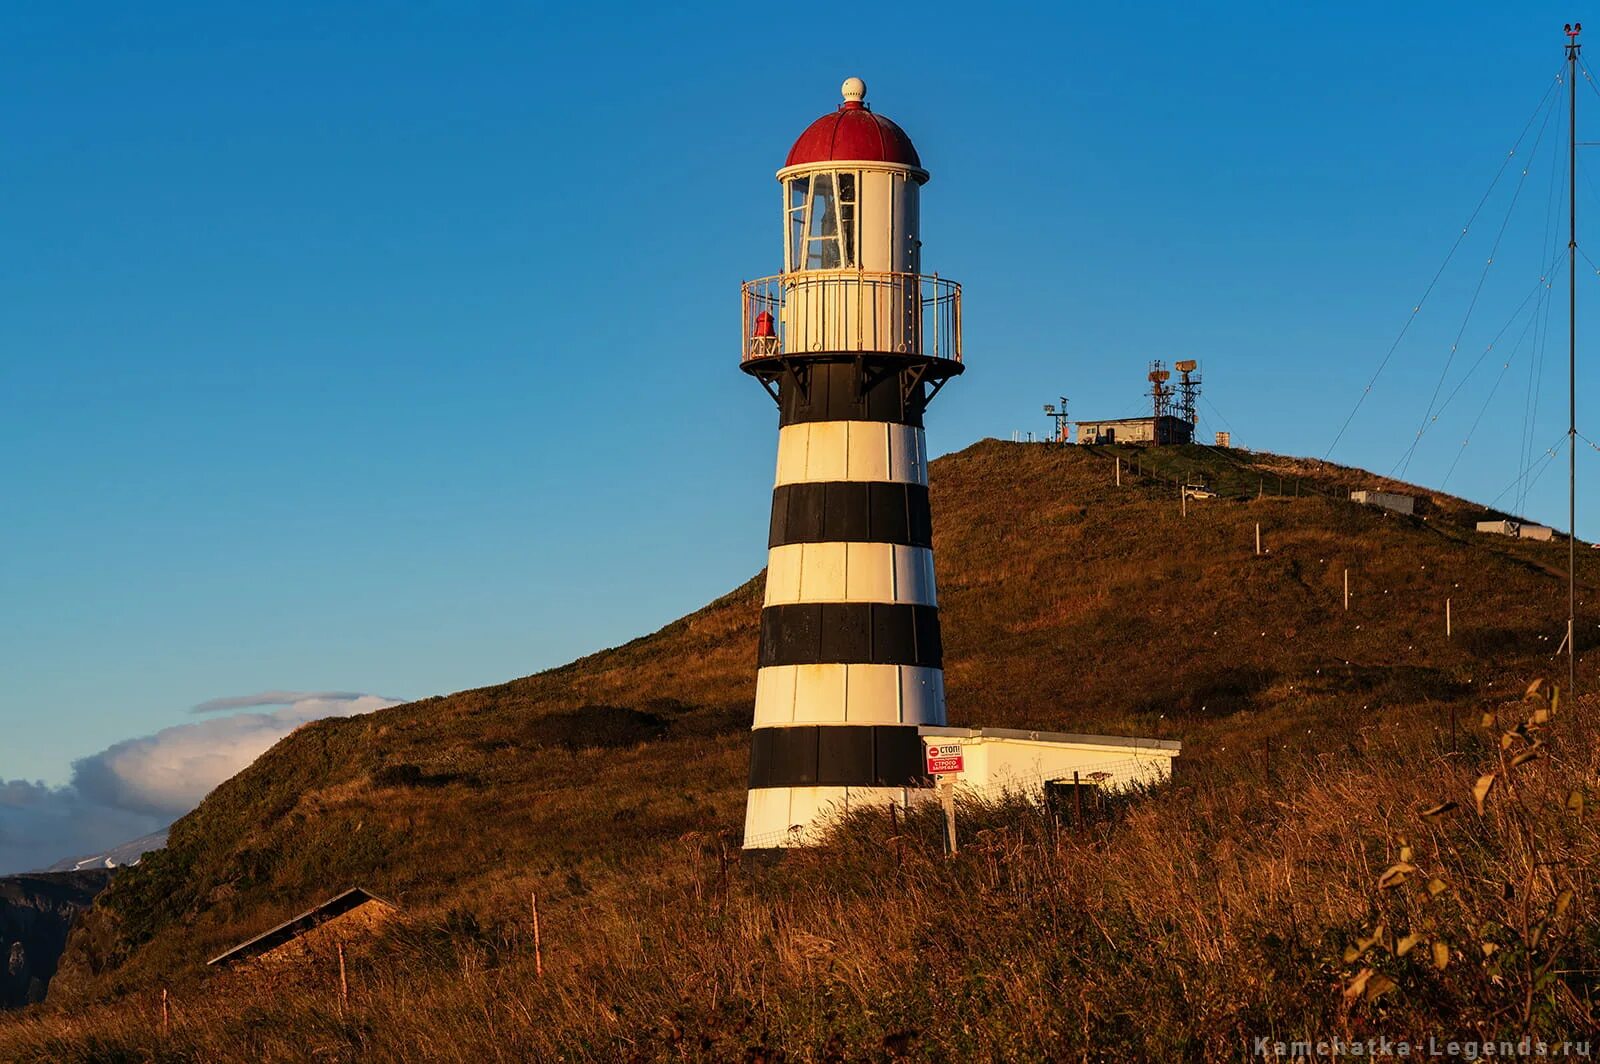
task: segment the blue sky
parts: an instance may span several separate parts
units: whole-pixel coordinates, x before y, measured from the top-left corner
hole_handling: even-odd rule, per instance
[[[761,568],[774,439],[773,406],[737,368],[737,283],[779,269],[778,167],[791,140],[859,73],[876,108],[908,129],[934,177],[924,196],[924,265],[964,282],[968,374],[941,395],[929,432],[934,453],[1047,426],[1038,408],[1066,393],[1076,416],[1136,414],[1146,359],[1200,358],[1208,385],[1202,428],[1269,451],[1322,455],[1558,70],[1562,23],[1584,9],[1492,4],[881,6],[846,12],[754,6],[84,5],[12,10],[0,48],[6,154],[0,210],[0,492],[0,777],[67,783],[74,759],[181,722],[195,703],[253,692],[352,692],[404,699],[501,681],[637,635],[705,602]],[[1515,186],[1512,166],[1333,457],[1388,472],[1413,437]],[[1521,469],[1529,357],[1523,348],[1491,401],[1496,352],[1418,447],[1409,477],[1438,484],[1478,410],[1486,412],[1447,487],[1488,501]],[[1559,112],[1526,178],[1444,391],[1538,280]],[[1564,429],[1564,336],[1551,339],[1534,433],[1543,447]],[[1559,468],[1532,493],[1531,516],[1565,523]],[[1600,278],[1585,264],[1580,309],[1600,329]],[[1600,93],[1580,85],[1580,122],[1600,131]],[[1579,210],[1600,221],[1597,182],[1580,177]],[[1584,500],[1579,531],[1600,535],[1600,500]],[[1580,410],[1580,429],[1600,440],[1600,418]]]

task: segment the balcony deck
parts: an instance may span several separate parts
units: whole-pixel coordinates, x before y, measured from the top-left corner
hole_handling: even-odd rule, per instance
[[[784,362],[802,359],[873,356],[929,363],[930,375],[952,377],[962,370],[961,285],[938,275],[844,271],[800,271],[746,281],[742,288],[741,367],[761,377],[780,369]]]

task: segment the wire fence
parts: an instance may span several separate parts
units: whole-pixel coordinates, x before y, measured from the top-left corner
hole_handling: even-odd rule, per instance
[[[1303,476],[1276,471],[1268,472],[1214,446],[1196,441],[1188,446],[1200,448],[1225,460],[1229,467],[1223,472],[1197,465],[1185,470],[1183,456],[1164,456],[1161,461],[1136,453],[1130,455],[1107,445],[1073,445],[1100,458],[1121,461],[1123,475],[1151,483],[1171,485],[1176,493],[1190,486],[1204,486],[1233,497],[1278,498],[1318,497],[1351,503],[1353,493],[1366,491],[1408,495],[1426,507],[1430,491],[1376,474],[1365,474],[1346,479]],[[1537,470],[1541,463],[1556,457],[1565,440],[1565,432],[1558,443],[1540,453],[1540,457],[1510,485],[1487,504],[1480,504],[1485,514],[1503,515],[1528,524],[1520,515],[1496,507],[1500,500]]]
[[[1277,497],[1317,496],[1348,502],[1351,492],[1366,490],[1416,491],[1415,487],[1375,476],[1330,484],[1326,480],[1263,470],[1217,447],[1197,441],[1188,445],[1216,455],[1229,465],[1223,472],[1193,464],[1185,470],[1185,459],[1180,456],[1157,462],[1137,453],[1129,455],[1105,445],[1074,445],[1099,457],[1122,462],[1122,474],[1150,482],[1169,484],[1178,491],[1187,486],[1226,488],[1228,493],[1236,496]],[[1216,480],[1227,480],[1229,484],[1219,484]]]

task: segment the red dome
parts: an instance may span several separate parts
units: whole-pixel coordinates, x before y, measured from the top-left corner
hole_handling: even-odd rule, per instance
[[[869,110],[859,98],[848,98],[837,110],[816,120],[801,134],[788,154],[785,165],[790,166],[835,161],[884,162],[922,168],[918,153],[906,133],[894,122]]]

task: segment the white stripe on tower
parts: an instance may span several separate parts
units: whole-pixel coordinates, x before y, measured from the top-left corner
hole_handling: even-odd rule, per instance
[[[775,486],[796,483],[859,481],[927,484],[927,465],[924,430],[918,426],[868,421],[822,421],[787,425],[780,429]]]
[[[945,709],[942,669],[929,667],[868,664],[815,664],[811,665],[769,666],[758,672],[754,725],[759,727],[818,724],[891,724],[944,725]]]
[[[887,543],[851,543],[825,542],[784,544],[769,549],[765,605],[811,602],[896,602],[937,606],[931,548]]]

